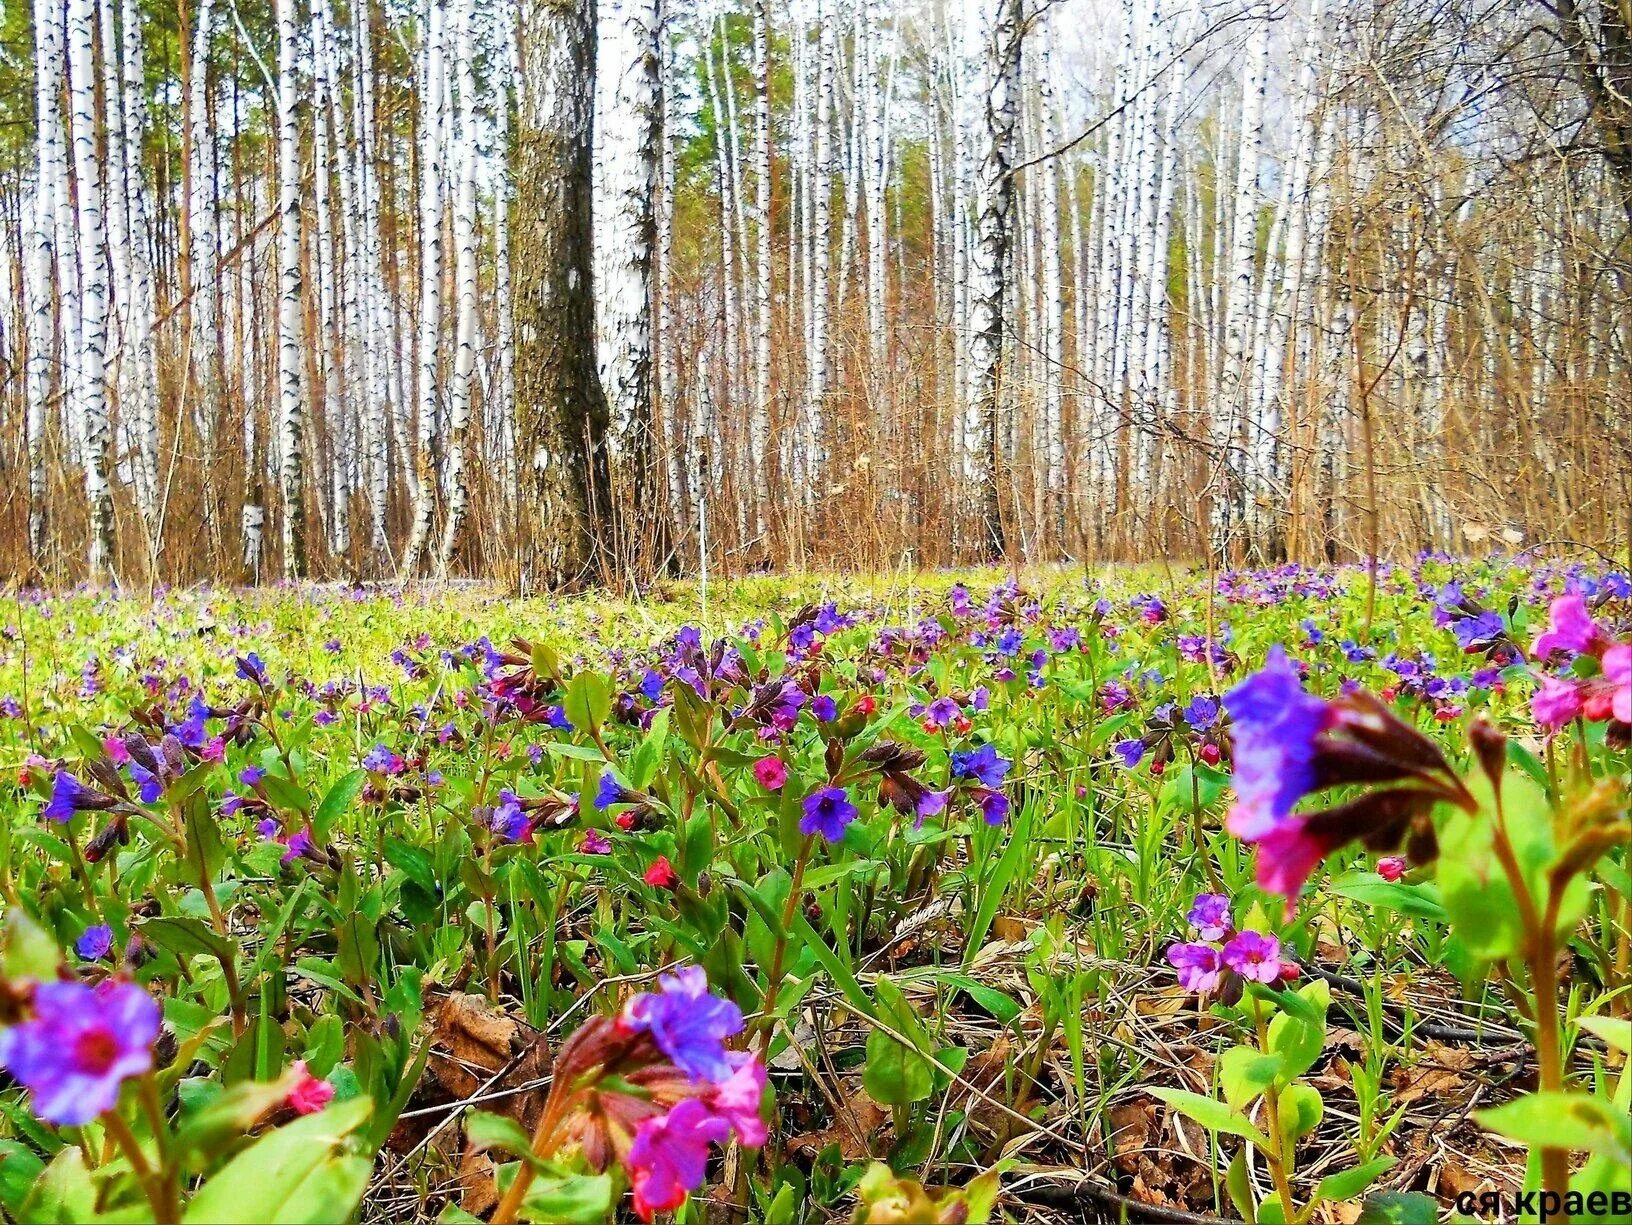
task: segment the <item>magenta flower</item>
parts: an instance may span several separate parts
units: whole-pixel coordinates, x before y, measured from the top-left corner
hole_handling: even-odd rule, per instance
[[[770,791],[778,791],[785,784],[787,776],[786,766],[779,757],[767,756],[755,762],[752,768],[754,776],[761,786]]]
[[[1550,732],[1555,732],[1582,714],[1584,705],[1581,687],[1574,680],[1544,675],[1531,700],[1531,714],[1537,725]]]
[[[579,847],[580,852],[585,854],[602,855],[609,854],[612,849],[609,839],[600,831],[596,829],[586,829]]]
[[[299,1060],[292,1067],[297,1081],[285,1099],[285,1103],[298,1114],[303,1115],[318,1113],[334,1098],[336,1090],[332,1083],[311,1075],[304,1060]]]
[[[768,1079],[765,1066],[755,1055],[744,1052],[732,1052],[727,1056],[736,1067],[731,1076],[719,1085],[708,1100],[711,1107],[718,1116],[726,1119],[742,1144],[751,1147],[763,1146],[768,1136],[762,1112],[762,1102]]]
[[[1202,995],[1211,994],[1221,986],[1224,974],[1224,966],[1218,949],[1209,944],[1193,943],[1176,943],[1168,948],[1166,955],[1168,962],[1176,968],[1179,983],[1184,990]]]
[[[1566,594],[1553,599],[1549,611],[1549,628],[1538,636],[1532,645],[1531,654],[1535,659],[1544,661],[1557,651],[1575,654],[1592,652],[1602,639],[1602,632],[1594,622],[1587,609],[1584,597],[1579,594]]]
[[[688,1192],[700,1185],[706,1172],[710,1143],[727,1141],[731,1130],[727,1119],[712,1113],[702,1101],[692,1098],[681,1101],[666,1114],[644,1120],[636,1132],[627,1158],[635,1210],[647,1222],[657,1213],[675,1210],[683,1203]]]
[[[1234,739],[1234,785],[1237,799],[1225,822],[1230,832],[1243,840],[1256,841],[1289,816],[1296,803],[1316,785],[1316,740],[1336,718],[1330,704],[1304,692],[1296,670],[1278,645],[1271,649],[1263,669],[1244,680],[1224,696]]]
[[[1306,820],[1298,819],[1277,826],[1257,841],[1256,881],[1262,889],[1286,896],[1288,913],[1314,870],[1325,856],[1343,840],[1323,837]]]
[[[736,1004],[709,994],[705,971],[694,965],[658,979],[658,992],[636,995],[625,1006],[619,1024],[628,1031],[648,1031],[669,1059],[692,1079],[722,1085],[735,1071],[725,1051],[724,1040],[742,1031],[745,1019]]]
[[[1282,977],[1282,962],[1279,956],[1279,943],[1276,937],[1251,931],[1243,931],[1232,938],[1222,949],[1221,956],[1225,965],[1243,978],[1265,984],[1273,984]]]
[[[1391,883],[1399,881],[1403,876],[1407,867],[1407,861],[1401,856],[1384,856],[1377,861],[1376,870],[1379,876],[1386,881]]]
[[[1204,941],[1222,941],[1233,929],[1228,898],[1220,894],[1205,893],[1197,896],[1187,917],[1190,924],[1199,933]]]
[[[32,1095],[32,1110],[43,1121],[65,1126],[85,1124],[115,1106],[123,1080],[149,1072],[153,1066],[152,1047],[160,1031],[160,1006],[146,991],[132,983],[111,979],[95,989],[78,982],[61,981],[40,984],[34,994],[34,1016],[0,1035],[0,1062]]]
[[[1621,643],[1607,649],[1602,658],[1602,669],[1611,691],[1610,709],[1612,717],[1618,722],[1632,725],[1632,644]]]

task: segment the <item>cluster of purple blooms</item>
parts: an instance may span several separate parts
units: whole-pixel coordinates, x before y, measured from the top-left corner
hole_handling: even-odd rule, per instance
[[[1166,952],[1167,961],[1176,968],[1179,984],[1187,991],[1202,995],[1218,994],[1231,973],[1245,981],[1271,985],[1295,979],[1299,975],[1296,963],[1282,956],[1277,937],[1251,930],[1235,931],[1227,897],[1210,893],[1197,896],[1187,918],[1200,941],[1173,943]]]
[[[704,970],[692,965],[658,980],[658,991],[632,997],[616,1022],[623,1033],[648,1033],[666,1057],[691,1083],[691,1091],[664,1111],[641,1120],[624,1157],[637,1213],[649,1222],[656,1212],[673,1211],[704,1179],[711,1145],[725,1145],[733,1134],[745,1147],[763,1146],[768,1135],[762,1112],[767,1080],[765,1067],[756,1054],[726,1050],[725,1042],[744,1031],[744,1015],[734,1003],[710,994]]]

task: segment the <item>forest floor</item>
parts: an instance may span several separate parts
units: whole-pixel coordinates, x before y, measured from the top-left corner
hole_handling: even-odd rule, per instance
[[[156,1173],[133,1178],[110,1113],[78,1130],[53,1117],[34,1080],[0,1090],[0,1203],[12,1217],[95,1200],[105,1219],[143,1219],[163,1178],[186,1200],[236,1176],[245,1212],[291,1204],[287,1220],[488,1218],[522,1167],[536,1172],[522,1218],[602,1220],[651,1169],[614,1137],[608,1179],[585,1137],[517,1163],[556,1098],[552,1068],[572,1032],[691,963],[742,1018],[726,1045],[764,1060],[766,1136],[717,1145],[682,1220],[979,1219],[993,1207],[1025,1219],[1423,1220],[1469,1193],[1515,1195],[1526,1183],[1524,1131],[1481,1120],[1538,1085],[1534,992],[1516,947],[1497,944],[1449,870],[1468,818],[1443,802],[1400,825],[1372,824],[1324,848],[1302,894],[1263,874],[1268,849],[1236,836],[1257,754],[1286,748],[1246,742],[1245,678],[1293,677],[1278,700],[1353,713],[1356,689],[1378,695],[1389,753],[1444,752],[1422,775],[1475,777],[1474,721],[1506,733],[1507,797],[1563,811],[1581,788],[1625,785],[1617,719],[1585,716],[1550,738],[1532,717],[1536,638],[1560,592],[1579,593],[1611,640],[1632,616],[1625,577],[1560,562],[1506,560],[1206,574],[1155,568],[673,583],[647,599],[506,600],[490,589],[170,591],[153,600],[21,593],[0,618],[0,761],[11,814],[0,877],[14,932],[25,914],[60,952],[62,976],[136,983],[164,1004],[150,1110],[124,1099]],[[1566,1076],[1618,1102],[1632,1090],[1624,1065],[1629,885],[1624,848],[1610,847],[1556,947]],[[232,1164],[296,1125],[248,1087],[289,1081],[294,1060],[322,1083],[319,1118],[358,1104],[296,1177]],[[1277,643],[1298,665],[1275,674]]]

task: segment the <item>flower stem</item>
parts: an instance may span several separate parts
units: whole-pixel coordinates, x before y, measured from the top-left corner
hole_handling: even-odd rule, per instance
[[[570,1093],[556,1094],[552,1092],[532,1136],[530,1147],[533,1158],[546,1161],[561,1141],[557,1131],[567,1112],[566,1107],[577,1095]],[[523,1160],[513,1181],[490,1219],[490,1225],[509,1225],[514,1221],[535,1174],[534,1162]]]
[[[784,973],[784,965],[788,934],[802,890],[802,884],[814,841],[814,835],[806,835],[798,852],[787,897],[784,903],[780,926],[782,930],[778,933],[769,970],[761,1015],[756,1025],[756,1035],[765,1034],[768,1047],[768,1032],[775,1024],[774,1010]]]
[[[122,1117],[114,1110],[109,1110],[100,1117],[104,1128],[125,1154],[137,1179],[141,1184],[153,1212],[156,1225],[172,1225],[179,1220],[179,1214],[167,1191],[167,1179],[153,1170],[141,1148],[140,1144]]]

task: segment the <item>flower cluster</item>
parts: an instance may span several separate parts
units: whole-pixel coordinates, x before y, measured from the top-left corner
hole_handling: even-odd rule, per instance
[[[1338,847],[1357,840],[1373,851],[1394,850],[1404,842],[1414,863],[1433,860],[1437,849],[1429,814],[1437,801],[1448,801],[1473,812],[1474,801],[1439,749],[1370,694],[1356,690],[1329,701],[1305,692],[1300,675],[1280,646],[1271,649],[1264,668],[1241,682],[1223,699],[1232,724],[1235,801],[1225,825],[1233,835],[1258,848],[1257,881],[1261,888],[1287,896],[1289,909],[1318,863]],[[1336,786],[1357,784],[1402,784],[1368,792],[1351,801],[1317,812],[1297,815],[1293,810],[1304,796]]]
[[[710,994],[704,970],[693,965],[658,979],[657,991],[633,996],[616,1018],[598,1018],[586,1024],[563,1046],[554,1069],[552,1096],[567,1095],[561,1138],[574,1142],[591,1168],[601,1170],[618,1161],[628,1173],[635,1211],[645,1220],[679,1207],[704,1179],[712,1145],[725,1145],[734,1136],[739,1144],[758,1148],[767,1138],[762,1106],[767,1084],[766,1069],[756,1054],[727,1050],[725,1043],[744,1031],[744,1016],[734,1003]]]
[[[1594,620],[1581,593],[1562,595],[1552,601],[1549,611],[1549,628],[1537,637],[1530,652],[1534,663],[1541,666],[1556,657],[1569,657],[1569,675],[1542,674],[1530,708],[1537,724],[1552,734],[1576,718],[1610,723],[1619,741],[1625,743],[1632,720],[1632,643],[1616,641]]]
[[[1189,924],[1202,939],[1192,942],[1174,942],[1166,952],[1167,961],[1176,968],[1179,984],[1187,991],[1206,996],[1221,991],[1231,973],[1240,979],[1270,985],[1295,979],[1299,974],[1295,962],[1282,957],[1277,937],[1250,930],[1235,932],[1227,898],[1218,894],[1199,894],[1188,916]]]

